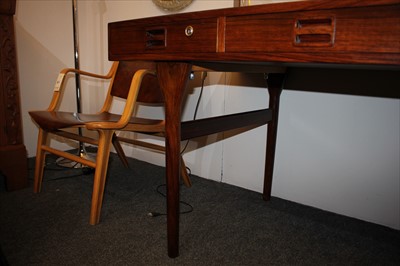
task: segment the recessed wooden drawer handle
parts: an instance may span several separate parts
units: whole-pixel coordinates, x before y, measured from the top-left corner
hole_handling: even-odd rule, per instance
[[[294,46],[313,46],[315,47],[320,46],[333,46],[335,39],[335,19],[330,17],[328,18],[306,18],[296,19],[294,25]]]
[[[145,34],[145,43],[146,49],[150,49],[165,48],[166,46],[166,29],[164,28],[153,28],[149,29],[146,29]]]
[[[194,28],[193,27],[189,25],[189,27],[188,25],[185,29],[185,35],[189,37],[193,35],[194,31]]]

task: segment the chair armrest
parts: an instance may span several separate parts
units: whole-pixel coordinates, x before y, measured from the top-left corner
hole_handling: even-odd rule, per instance
[[[102,75],[81,70],[72,68],[66,68],[61,70],[57,78],[53,91],[53,96],[49,106],[47,109],[49,111],[54,111],[58,105],[59,104],[61,92],[64,87],[64,83],[66,74],[70,73],[74,73],[82,75],[100,79],[110,79],[114,77],[116,70],[118,66],[118,62],[114,62],[110,70],[106,75]]]
[[[113,129],[117,130],[126,127],[132,116],[135,107],[136,101],[141,85],[141,83],[145,75],[156,75],[156,71],[146,69],[142,69],[136,71],[132,79],[128,95],[123,112],[119,121],[117,122],[92,122],[86,124],[88,129]]]
[[[70,72],[76,73],[82,75],[88,76],[96,78],[104,79],[108,79],[112,78],[113,74],[114,74],[112,70],[114,68],[111,68],[108,74],[104,75],[102,75],[85,71],[80,70],[78,69],[70,68],[66,68],[60,71],[60,75],[64,74],[64,75]]]

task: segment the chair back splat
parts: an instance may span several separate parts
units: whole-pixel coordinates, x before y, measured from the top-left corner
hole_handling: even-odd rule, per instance
[[[119,64],[114,80],[110,94],[113,96],[115,96],[126,99],[128,94],[131,81],[134,73],[139,69],[145,68],[146,69],[155,70],[155,63],[151,62],[122,61]],[[142,81],[141,88],[137,98],[137,102],[145,103],[150,104],[163,104],[165,100],[161,90],[159,86],[157,78],[154,76],[145,76]]]

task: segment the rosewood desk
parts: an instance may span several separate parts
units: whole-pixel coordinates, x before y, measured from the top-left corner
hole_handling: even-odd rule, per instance
[[[179,156],[181,140],[246,126],[256,126],[268,123],[268,129],[263,197],[266,201],[270,198],[273,170],[279,106],[279,97],[285,78],[285,69],[299,69],[310,66],[320,69],[354,69],[373,71],[377,70],[397,75],[393,80],[398,80],[400,72],[400,0],[345,0],[337,1],[316,0],[308,1],[262,5],[179,14],[110,23],[108,27],[109,61],[134,60],[155,61],[159,82],[166,99],[166,160],[168,255],[173,258],[179,255]],[[270,95],[269,108],[255,111],[181,123],[181,109],[186,82],[193,67],[200,67],[220,71],[235,71],[268,73],[267,85]],[[399,97],[398,88],[376,88],[375,93],[384,92],[393,97]]]

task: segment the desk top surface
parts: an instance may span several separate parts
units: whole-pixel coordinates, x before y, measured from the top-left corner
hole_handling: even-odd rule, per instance
[[[400,68],[400,0],[347,0],[335,1],[316,0],[310,1],[291,2],[202,11],[123,21],[110,23],[108,27],[109,49],[109,60],[189,61],[196,65],[205,65],[210,68],[210,63],[236,63],[256,65],[304,65],[313,64],[379,67]]]

